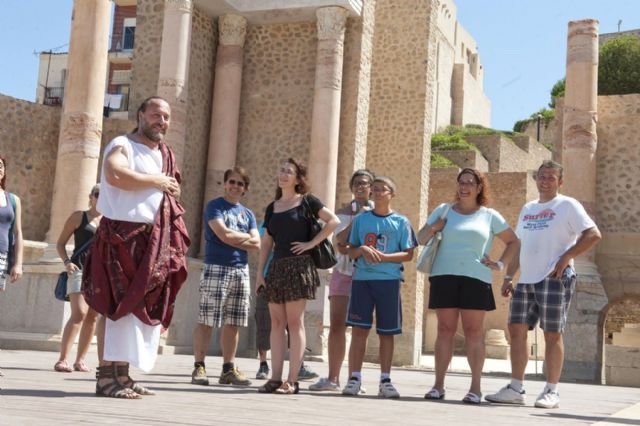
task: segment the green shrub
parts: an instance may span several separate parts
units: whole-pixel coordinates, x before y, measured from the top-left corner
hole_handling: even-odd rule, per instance
[[[431,152],[431,168],[449,168],[456,167],[458,166],[447,158],[440,154]]]
[[[604,44],[600,49],[599,56],[598,79],[598,95],[619,95],[633,93],[640,93],[640,39],[632,35],[625,35],[610,40]]]

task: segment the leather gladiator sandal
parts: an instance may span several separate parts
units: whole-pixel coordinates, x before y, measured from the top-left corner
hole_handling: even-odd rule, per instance
[[[124,387],[129,389],[139,395],[151,396],[157,393],[141,385],[133,380],[129,375],[129,364],[116,366],[117,373],[116,376],[118,377],[122,377],[126,376],[127,378],[126,382],[122,383]]]
[[[96,368],[96,396],[108,397],[124,399],[141,399],[141,396],[133,390],[122,385],[117,379],[115,372],[114,365],[106,365],[104,366],[100,366]],[[99,382],[102,379],[110,379],[110,381],[104,385],[101,386]]]

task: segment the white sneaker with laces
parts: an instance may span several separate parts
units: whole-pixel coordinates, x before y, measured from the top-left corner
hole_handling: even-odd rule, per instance
[[[398,392],[390,381],[385,381],[380,383],[378,396],[381,397],[388,398],[392,398],[396,399],[401,397],[400,396],[399,392]]]
[[[328,378],[322,378],[315,383],[310,385],[308,389],[312,391],[340,391],[340,384],[331,382]]]
[[[342,390],[342,394],[344,395],[348,395],[355,396],[361,393],[361,380],[355,379],[357,378],[351,377],[353,378],[350,378],[346,385]]]
[[[515,390],[509,385],[507,385],[499,390],[497,393],[488,395],[485,396],[485,400],[495,403],[510,404],[525,405],[525,393],[524,389],[519,392]]]
[[[535,402],[534,406],[538,408],[547,408],[545,409],[558,408],[559,406],[559,393],[556,391],[552,391],[546,388],[537,398]]]

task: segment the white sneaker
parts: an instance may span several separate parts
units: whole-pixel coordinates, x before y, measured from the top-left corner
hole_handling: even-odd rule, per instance
[[[519,392],[515,390],[509,385],[507,385],[499,390],[497,393],[485,396],[485,400],[495,403],[510,404],[525,405],[525,393],[524,389]]]
[[[355,396],[361,393],[361,380],[355,379],[357,378],[351,377],[353,378],[350,378],[346,385],[342,390],[342,394],[344,395],[348,395]]]
[[[322,378],[315,383],[310,385],[308,389],[312,391],[339,391],[340,387],[339,383],[335,383],[331,382],[328,378]]]
[[[535,402],[534,406],[540,408],[547,408],[545,409],[558,408],[559,406],[559,393],[556,391],[552,391],[546,388],[537,398]]]
[[[398,392],[390,381],[380,382],[378,396],[381,397],[388,398],[392,398],[396,399],[401,397],[400,396],[399,392]]]

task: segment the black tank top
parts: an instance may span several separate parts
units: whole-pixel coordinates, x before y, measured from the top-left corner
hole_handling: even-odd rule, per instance
[[[75,229],[74,234],[74,241],[75,247],[72,256],[75,256],[76,252],[88,241],[94,236],[96,231],[96,227],[91,224],[88,219],[87,212],[85,211],[82,216],[82,220],[79,227]],[[86,251],[77,262],[78,266],[82,266],[86,252]]]

